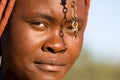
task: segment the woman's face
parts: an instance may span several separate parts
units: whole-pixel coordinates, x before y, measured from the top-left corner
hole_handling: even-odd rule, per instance
[[[67,73],[78,57],[80,53],[83,39],[83,35],[86,22],[85,21],[85,1],[83,0],[77,0],[77,11],[79,22],[79,27],[82,27],[81,28],[78,33],[77,38],[75,38],[74,33],[72,29],[70,19],[72,18],[71,13],[72,15],[71,11],[70,0],[67,0],[67,4],[66,7],[68,8],[67,17],[68,21],[65,26],[64,25],[62,29],[64,36],[62,39],[59,34],[61,28],[60,24],[62,19],[63,19],[64,15],[62,12],[63,7],[64,6],[60,5],[61,0],[17,0],[16,3],[15,7],[12,14],[7,27],[3,35],[2,40],[2,52],[4,63],[6,67],[9,74],[19,80],[61,80],[64,76]]]

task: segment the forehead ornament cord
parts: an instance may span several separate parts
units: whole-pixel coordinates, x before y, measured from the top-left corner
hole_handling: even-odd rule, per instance
[[[72,12],[72,25],[75,37],[77,37],[78,31],[79,30],[78,27],[77,14],[77,13],[76,0],[72,0],[71,2],[71,6],[72,10],[71,8]]]
[[[63,11],[64,16],[60,24],[61,28],[60,32],[59,33],[60,36],[62,40],[65,51],[67,49],[66,46],[65,42],[64,41],[64,34],[62,30],[63,26],[67,23],[67,19],[66,14],[68,11],[68,9],[66,7],[66,1],[68,0],[61,0],[61,3],[60,3],[63,7],[62,13]]]
[[[71,24],[73,28],[75,39],[77,37],[78,29],[78,24],[77,17],[77,13],[76,0],[71,0],[71,4],[72,18],[72,23]],[[60,34],[65,50],[66,48],[66,46],[64,40],[64,34],[62,30],[63,26],[67,23],[67,19],[66,15],[68,11],[67,6],[66,8],[67,0],[61,0],[61,3],[59,3],[63,6],[63,10],[62,11],[64,15],[63,19],[61,21],[61,25],[60,23],[61,29],[59,33],[59,36]]]
[[[61,28],[67,23],[67,19],[66,15],[68,11],[67,7],[66,6],[66,1],[68,0],[61,0],[61,5],[63,6],[63,10],[62,11],[64,15],[63,20],[62,18],[61,25],[60,23]]]
[[[78,29],[78,21],[77,21],[77,7],[76,7],[76,0],[71,0],[71,11],[73,11],[71,12],[72,14],[71,15],[72,15],[72,21],[71,24],[73,28],[74,34],[75,37],[77,37],[77,34],[79,29]],[[61,29],[62,29],[63,26],[67,23],[67,17],[66,17],[66,14],[68,11],[67,7],[66,7],[66,2],[67,0],[61,0],[61,4],[63,6],[63,9],[62,11],[64,15],[64,16],[61,22]],[[61,36],[64,36],[64,34],[61,31],[60,34]],[[62,30],[61,30],[62,31]]]

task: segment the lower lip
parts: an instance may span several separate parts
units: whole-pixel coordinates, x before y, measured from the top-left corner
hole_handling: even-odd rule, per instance
[[[53,72],[57,72],[62,71],[65,66],[57,65],[44,64],[36,64],[36,67],[44,71]]]

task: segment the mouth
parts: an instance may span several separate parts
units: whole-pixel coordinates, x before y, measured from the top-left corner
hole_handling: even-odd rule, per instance
[[[47,61],[42,61],[34,62],[34,63],[38,69],[43,70],[41,71],[52,72],[59,72],[63,70],[64,70],[64,69],[66,65],[63,63],[55,61],[49,61],[51,60]]]

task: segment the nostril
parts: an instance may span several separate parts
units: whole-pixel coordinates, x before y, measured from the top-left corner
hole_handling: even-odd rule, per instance
[[[48,52],[54,53],[55,52],[52,48],[48,47],[47,46],[47,51],[50,51]]]

